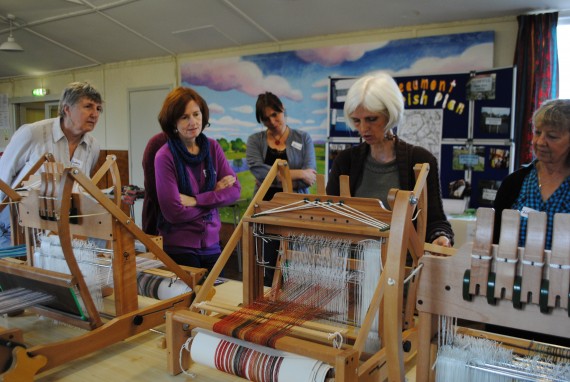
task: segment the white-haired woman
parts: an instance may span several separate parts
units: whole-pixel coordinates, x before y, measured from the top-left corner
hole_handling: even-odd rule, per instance
[[[411,145],[399,139],[393,132],[403,116],[404,104],[401,92],[393,78],[384,72],[360,77],[349,89],[344,106],[345,119],[350,127],[357,130],[364,142],[341,152],[335,159],[329,174],[327,189],[329,195],[338,195],[340,191],[339,179],[340,175],[349,175],[351,195],[358,197],[371,197],[379,199],[388,207],[387,198],[390,188],[412,190],[415,184],[414,166],[418,163],[429,163],[430,167],[426,185],[428,189],[428,208],[426,241],[443,246],[451,246],[453,242],[453,231],[443,210],[437,161],[431,153],[422,147]]]

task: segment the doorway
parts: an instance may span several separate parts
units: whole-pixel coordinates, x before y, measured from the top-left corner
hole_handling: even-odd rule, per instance
[[[130,183],[138,186],[144,188],[144,175],[142,167],[142,158],[147,143],[153,135],[161,131],[157,118],[165,98],[172,88],[170,85],[150,88],[138,89],[129,90],[129,109],[130,145],[129,152],[130,174]],[[134,219],[137,225],[142,226],[142,200],[138,200],[134,206]]]

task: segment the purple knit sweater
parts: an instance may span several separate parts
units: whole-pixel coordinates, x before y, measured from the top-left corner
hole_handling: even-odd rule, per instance
[[[197,202],[196,207],[186,207],[182,205],[179,195],[174,160],[168,145],[163,145],[155,156],[155,170],[157,195],[162,215],[167,223],[159,225],[159,232],[163,238],[165,247],[172,246],[194,248],[198,249],[212,246],[219,241],[219,233],[221,225],[218,208],[235,202],[240,196],[241,186],[237,180],[232,187],[217,191],[208,191],[194,195]],[[210,150],[217,181],[228,175],[236,175],[230,166],[220,146],[215,140],[208,138],[210,145]],[[194,168],[186,166],[189,173],[192,190],[200,190],[204,184],[204,163]]]

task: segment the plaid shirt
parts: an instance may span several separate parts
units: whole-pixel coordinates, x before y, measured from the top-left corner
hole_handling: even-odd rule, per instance
[[[519,196],[511,208],[522,211],[523,206],[539,212],[543,211],[547,213],[547,225],[545,249],[551,249],[553,226],[553,222],[555,213],[570,213],[570,177],[566,178],[559,187],[550,197],[547,201],[543,201],[541,196],[537,172],[535,164],[528,175],[524,179]],[[521,216],[521,221],[519,242],[519,246],[524,246],[526,239],[527,217]]]

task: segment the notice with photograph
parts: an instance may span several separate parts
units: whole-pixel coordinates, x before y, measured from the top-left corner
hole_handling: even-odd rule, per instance
[[[480,207],[491,207],[493,206],[496,195],[502,181],[494,180],[480,180],[478,186],[478,202]]]
[[[508,136],[510,129],[510,108],[490,107],[481,107],[481,115],[479,127],[481,131],[486,134],[501,136]]]
[[[498,148],[490,148],[489,153],[489,161],[491,169],[508,169],[510,160],[510,150],[505,148],[506,149]]]
[[[464,146],[453,146],[453,161],[452,170],[463,170],[484,171],[485,167],[485,146],[476,146],[471,148]]]
[[[470,79],[467,85],[467,99],[475,101],[482,100],[494,100],[496,96],[495,92],[496,86],[496,76],[495,72],[490,74],[482,74],[476,75]]]

